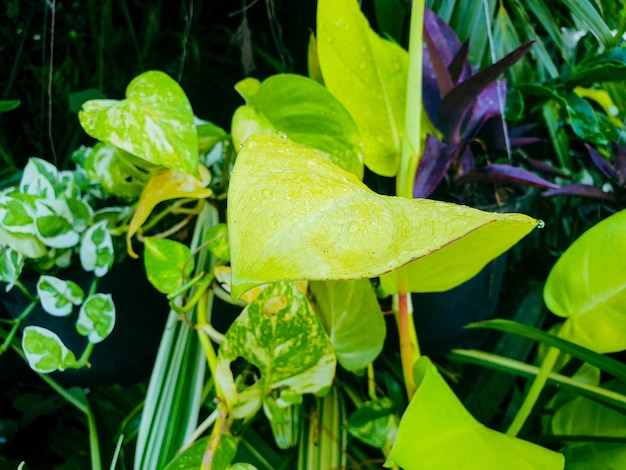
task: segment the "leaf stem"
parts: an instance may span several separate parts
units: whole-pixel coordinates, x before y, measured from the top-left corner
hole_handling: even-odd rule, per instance
[[[12,322],[13,324],[11,329],[8,333],[5,339],[0,347],[0,355],[4,354],[7,350],[18,331],[21,324],[39,303],[39,299],[38,297],[33,300],[19,316]]]
[[[550,347],[540,367],[537,375],[532,383],[516,416],[506,432],[510,436],[516,436],[520,431],[525,423],[538,399],[540,394],[548,379],[560,354],[559,349]]]
[[[412,306],[410,294],[401,292],[396,295],[397,300],[395,308],[399,334],[400,350],[402,367],[404,380],[408,398],[411,399],[417,390],[413,374],[413,366],[420,356],[419,347],[412,317]]]
[[[207,359],[207,361],[212,377],[216,378],[217,358],[215,351],[207,334],[205,333],[204,328],[209,324],[207,308],[208,302],[209,291],[205,290],[201,299],[198,303],[196,311],[197,315],[197,327],[198,337]],[[216,395],[220,401],[226,403],[226,401],[222,391],[218,380],[215,380]]]

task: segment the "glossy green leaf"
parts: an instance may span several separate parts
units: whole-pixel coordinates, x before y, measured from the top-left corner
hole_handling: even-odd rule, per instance
[[[372,278],[410,263],[410,285],[402,287],[415,291],[444,290],[470,278],[492,259],[502,253],[536,226],[536,220],[521,214],[488,213],[462,206],[430,200],[398,198],[375,194],[355,177],[303,147],[272,135],[258,135],[250,137],[237,158],[229,188],[229,233],[231,246],[232,298],[238,298],[247,290],[257,285],[276,280],[314,280]]]
[[[202,124],[197,125],[196,130],[197,128],[199,151],[202,154],[212,149],[218,143],[229,139],[228,133],[218,126],[208,121],[203,121]]]
[[[201,467],[211,437],[208,436],[198,440],[169,463],[163,470],[186,470]],[[226,470],[230,468],[230,464],[236,455],[237,445],[237,441],[233,436],[227,435],[222,435],[211,467],[212,470]]]
[[[139,170],[127,159],[123,155],[123,151],[112,145],[99,143],[88,153],[84,166],[90,180],[98,182],[106,193],[122,198],[134,198],[139,196],[144,186],[149,179],[149,175]]]
[[[229,409],[234,409],[238,405],[239,399],[230,365],[237,357],[242,357],[259,369],[261,376],[259,380],[261,389],[266,397],[273,389],[279,393],[278,400],[284,398],[285,405],[293,401],[293,394],[316,393],[330,386],[335,372],[336,361],[329,339],[313,310],[306,296],[295,283],[281,282],[272,284],[262,291],[257,298],[248,305],[230,327],[219,349],[217,368],[217,378],[229,403]]]
[[[1,100],[0,103],[0,113],[2,113],[10,111],[17,108],[20,104],[20,100]]]
[[[398,419],[395,414],[395,405],[387,398],[381,398],[361,404],[350,416],[347,423],[348,431],[352,436],[371,446],[381,449],[389,448],[395,440],[398,429]]]
[[[114,328],[116,317],[115,307],[111,294],[106,294],[98,293],[89,296],[82,305],[79,314],[76,324],[76,329],[80,335],[87,336],[90,343],[98,343],[107,338]]]
[[[269,122],[271,129],[287,135],[291,140],[314,149],[323,156],[339,166],[361,178],[363,177],[362,146],[358,130],[351,116],[337,99],[324,87],[311,79],[293,74],[280,74],[269,77],[262,83],[251,101],[255,110],[261,115],[258,130],[262,129]],[[233,134],[238,135],[241,143],[257,129],[249,127],[246,135],[236,127],[240,121],[233,119]]]
[[[7,246],[0,245],[0,282],[6,283],[6,292],[10,291],[19,277],[24,266],[24,259],[23,255]],[[0,232],[0,239],[2,238],[2,234]]]
[[[143,190],[135,212],[129,225],[126,236],[128,253],[133,257],[139,257],[132,251],[131,240],[132,236],[139,230],[141,226],[148,218],[153,209],[160,203],[168,200],[180,198],[189,198],[200,199],[207,198],[213,195],[212,190],[206,187],[211,179],[208,170],[200,164],[199,168],[202,179],[197,179],[193,175],[172,170],[164,170],[154,174]]]
[[[602,437],[626,439],[626,418],[625,414],[584,397],[576,397],[558,409],[554,415],[551,423],[552,432],[560,436],[590,436],[590,440],[586,442],[567,442],[564,451],[569,470],[584,470],[592,468],[620,469],[626,467],[626,444],[617,442],[602,442]],[[626,395],[626,386],[620,382],[614,381],[604,385],[609,389]],[[591,440],[595,437],[597,441]]]
[[[106,227],[107,225],[106,221],[101,221],[87,229],[83,234],[80,249],[80,258],[83,269],[88,272],[94,272],[95,277],[101,277],[108,273],[115,260],[115,255],[112,238]]]
[[[347,281],[335,281],[313,282],[309,285],[311,292],[314,296],[322,322],[328,334],[339,363],[347,370],[354,371],[364,368],[376,358],[382,349],[386,333],[386,325],[375,293],[369,280],[351,280]]]
[[[63,280],[53,276],[41,275],[38,280],[36,288],[42,306],[45,311],[51,315],[56,316],[66,316],[71,315],[74,305],[81,305],[84,299],[84,292],[75,282],[67,280]]]
[[[380,37],[371,29],[356,0],[319,0],[317,10],[317,48],[320,66],[326,87],[345,107],[355,120],[364,144],[364,162],[374,172],[384,176],[393,176],[397,173],[402,146],[408,66],[408,53],[397,45]]]
[[[148,237],[144,241],[145,245],[144,256],[144,263],[148,279],[153,286],[162,293],[167,294],[174,292],[182,286],[185,279],[189,278],[194,268],[195,263],[188,246],[176,241],[167,239]]]
[[[126,100],[93,100],[85,102],[78,118],[84,130],[92,137],[120,148],[151,163],[178,171],[197,175],[198,153],[198,140],[191,106],[182,88],[171,78],[163,72],[149,71],[140,75],[130,82],[126,90]]]
[[[74,354],[68,349],[57,335],[48,329],[36,326],[27,326],[24,330],[22,340],[22,346],[27,359],[31,368],[37,372],[42,373],[50,373],[58,370],[62,371],[71,366],[76,362]]]
[[[597,116],[593,108],[589,102],[575,93],[569,93],[564,96],[566,107],[569,117],[569,122],[575,134],[584,140],[599,144],[603,144],[607,143],[607,139],[603,136]]]
[[[401,420],[398,435],[385,466],[398,465],[408,470],[431,469],[452,469],[461,468],[469,470],[499,469],[516,470],[558,470],[564,468],[564,460],[562,455],[528,442],[494,431],[477,422],[462,405],[428,358],[424,356],[416,364],[415,370],[417,390]]]
[[[626,229],[626,209],[595,225],[576,240],[559,259],[548,276],[544,292],[544,300],[548,308],[556,315],[567,318],[559,334],[563,338],[600,353],[616,352],[626,349],[626,264],[620,261],[626,259],[626,245],[623,240]]]

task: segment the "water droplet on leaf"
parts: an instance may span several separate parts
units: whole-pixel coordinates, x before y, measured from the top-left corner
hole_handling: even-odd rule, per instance
[[[287,135],[283,132],[282,131],[278,131],[277,130],[276,135],[279,137],[284,140],[288,139],[287,138]]]
[[[538,219],[537,221],[537,225],[536,225],[538,229],[542,229],[544,228],[546,224],[545,223],[542,219]]]

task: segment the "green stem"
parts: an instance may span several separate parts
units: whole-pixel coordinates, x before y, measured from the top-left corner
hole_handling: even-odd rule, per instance
[[[519,410],[513,421],[507,430],[506,434],[510,436],[516,436],[520,431],[525,423],[538,399],[540,394],[548,379],[560,354],[560,349],[550,347],[539,369],[539,371],[527,393]]]
[[[101,470],[101,460],[98,436],[97,428],[96,424],[95,417],[90,406],[88,402],[85,397],[86,412],[88,424],[89,432],[90,453],[92,470]]]
[[[412,198],[414,178],[422,151],[421,146],[422,87],[423,28],[424,12],[424,0],[415,0],[412,6],[410,24],[409,51],[409,67],[407,81],[406,108],[401,161],[396,186],[396,192],[398,196]]]
[[[207,361],[212,377],[216,377],[217,357],[214,349],[206,333],[204,332],[204,328],[209,324],[208,317],[207,307],[209,291],[206,289],[201,300],[197,305],[197,325],[198,337],[207,359]],[[220,402],[226,403],[226,401],[218,381],[216,379],[215,384],[216,394]]]
[[[0,355],[4,354],[10,345],[18,330],[24,320],[33,310],[37,306],[39,302],[39,298],[35,298],[28,306],[13,322],[12,328],[8,333],[3,343],[0,347]]]
[[[408,398],[411,399],[415,393],[417,389],[414,379],[413,370],[414,365],[420,356],[419,346],[417,340],[414,323],[412,317],[412,307],[410,294],[401,292],[396,295],[397,300],[394,309],[396,312],[396,318],[398,326],[401,360],[404,380]]]

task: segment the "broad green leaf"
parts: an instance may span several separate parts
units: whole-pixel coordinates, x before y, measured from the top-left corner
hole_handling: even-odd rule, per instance
[[[385,466],[398,465],[408,470],[429,469],[460,469],[473,470],[496,469],[519,470],[553,470],[564,469],[564,456],[539,446],[495,431],[486,427],[475,420],[463,406],[427,357],[422,356],[415,366],[416,383],[418,388],[401,420],[398,435]]]
[[[570,246],[557,262],[549,274],[544,291],[544,300],[548,309],[558,316],[567,318],[559,333],[560,337],[600,353],[618,352],[626,349],[626,264],[621,261],[626,259],[626,245],[623,240],[626,229],[626,210],[622,210],[597,224],[582,235]]]
[[[79,314],[76,324],[76,329],[80,335],[87,336],[90,343],[98,343],[107,338],[114,328],[115,322],[115,307],[111,294],[106,294],[98,293],[89,296],[82,305]]]
[[[108,273],[115,260],[115,255],[112,238],[106,227],[108,223],[103,220],[92,226],[85,231],[83,235],[80,247],[80,258],[83,269],[88,272],[94,272],[94,276],[101,277]]]
[[[75,355],[68,349],[57,335],[48,329],[36,326],[27,326],[23,331],[22,346],[25,354],[31,368],[37,372],[46,374],[58,370],[62,371],[71,366],[76,362]]]
[[[163,470],[186,470],[201,467],[211,436],[208,436],[198,440],[169,463]],[[237,445],[237,441],[233,436],[227,435],[222,435],[211,466],[211,470],[226,470],[230,468],[230,464],[236,455]]]
[[[314,282],[310,284],[310,289],[315,299],[322,322],[329,336],[338,361],[346,369],[352,371],[363,369],[375,359],[382,349],[386,333],[386,325],[375,293],[369,280],[358,280]]]
[[[71,314],[74,305],[80,305],[84,299],[84,292],[74,281],[66,281],[53,276],[41,275],[37,283],[37,295],[39,296],[41,304],[44,310],[51,315],[56,316],[67,316]]]
[[[203,121],[202,124],[197,125],[196,129],[197,129],[199,149],[200,155],[210,150],[219,143],[229,139],[229,135],[220,127],[208,121]]]
[[[93,100],[85,102],[79,114],[79,119],[82,127],[92,137],[120,148],[151,163],[181,172],[198,175],[198,141],[192,108],[182,88],[171,78],[163,72],[149,71],[140,75],[130,82],[126,90],[126,100]]]
[[[259,383],[265,397],[273,391],[279,392],[278,400],[284,398],[285,404],[292,403],[294,394],[317,393],[330,386],[335,372],[336,361],[329,339],[313,310],[306,296],[295,283],[281,282],[272,284],[262,291],[256,299],[245,308],[229,329],[219,349],[217,367],[217,378],[229,403],[229,409],[235,409],[239,401],[238,395],[230,366],[235,359],[242,357],[259,369],[261,375]]]
[[[229,188],[229,234],[231,247],[232,295],[236,300],[247,290],[257,285],[277,280],[314,280],[372,278],[410,263],[411,284],[403,287],[416,291],[444,290],[472,277],[489,261],[502,253],[536,226],[536,220],[521,214],[488,213],[462,206],[430,200],[398,198],[375,194],[354,176],[319,156],[315,152],[276,136],[259,134],[249,139],[237,158]]]
[[[364,144],[364,162],[374,172],[384,176],[393,176],[397,174],[402,145],[408,66],[408,53],[396,44],[381,38],[371,29],[356,0],[319,0],[317,11],[317,49],[320,66],[326,87],[349,111],[356,123]]]
[[[6,283],[6,292],[10,291],[19,277],[24,265],[24,259],[23,255],[7,246],[0,246],[0,282]],[[2,236],[0,232],[0,239]]]
[[[167,239],[148,237],[144,241],[145,245],[144,256],[144,262],[148,280],[160,292],[166,294],[172,293],[178,289],[183,285],[184,280],[189,278],[194,268],[195,263],[188,246],[176,241]]]
[[[206,241],[205,239],[206,246],[213,254],[216,257],[220,260],[226,263],[230,261],[230,247],[228,239],[228,229],[226,224],[222,223],[216,225],[206,232]]]
[[[626,414],[603,405],[591,399],[579,396],[559,408],[553,416],[551,424],[553,433],[562,436],[585,436],[596,437],[599,441],[566,442],[564,453],[569,469],[576,470],[584,470],[592,468],[598,468],[615,469],[626,468],[626,447],[624,443],[614,442],[602,442],[602,437],[626,439]],[[604,385],[610,390],[626,394],[626,386],[622,383],[615,380]]]
[[[398,419],[395,414],[395,407],[389,398],[378,398],[378,399],[366,402],[359,406],[359,408],[350,415],[347,422],[348,432],[353,436],[365,443],[376,448],[382,449],[389,448],[395,440],[398,429]]]
[[[17,108],[20,104],[20,100],[1,100],[0,103],[0,113],[2,113],[10,111]]]
[[[575,134],[584,140],[599,144],[607,144],[606,138],[603,136],[598,117],[589,102],[575,93],[567,93],[564,97],[566,103],[566,107],[569,117],[569,122]]]
[[[357,175],[360,179],[363,177],[362,146],[358,130],[351,116],[337,99],[325,88],[312,79],[292,74],[278,74],[270,77],[262,82],[252,101],[254,109],[261,115],[258,130],[262,129],[266,122],[270,124],[272,129],[281,132],[297,143],[315,149],[318,153],[344,169]],[[233,134],[241,135],[241,143],[254,131],[254,127],[248,128],[249,135],[243,135],[243,131],[236,129],[238,121],[233,120]]]
[[[98,142],[88,154],[84,166],[87,174],[91,181],[97,181],[106,193],[122,198],[134,198],[139,196],[149,177],[146,173],[138,170],[128,159],[124,158],[120,149],[112,145]]]
[[[213,194],[211,189],[206,187],[210,180],[210,176],[207,169],[199,165],[202,181],[189,174],[171,170],[164,170],[155,174],[146,185],[142,192],[134,215],[129,225],[126,238],[128,251],[131,256],[137,258],[138,256],[133,252],[131,244],[131,238],[139,229],[144,222],[145,222],[156,205],[163,201],[180,198],[188,198],[201,199],[211,197]]]

